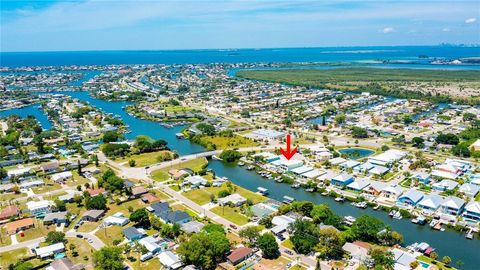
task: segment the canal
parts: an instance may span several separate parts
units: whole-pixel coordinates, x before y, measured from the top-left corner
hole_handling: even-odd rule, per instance
[[[454,262],[461,260],[464,264],[463,269],[479,269],[474,265],[480,265],[480,240],[466,240],[464,234],[447,230],[443,232],[433,231],[427,226],[418,226],[405,219],[397,220],[389,218],[385,212],[356,208],[347,203],[337,203],[331,198],[322,196],[317,193],[309,193],[302,189],[293,189],[288,185],[263,178],[256,173],[234,165],[227,164],[214,160],[210,160],[208,167],[216,172],[216,175],[228,177],[233,183],[255,192],[259,186],[269,189],[269,197],[281,201],[283,196],[287,195],[296,199],[310,201],[317,204],[326,203],[340,216],[350,215],[356,217],[366,214],[376,217],[382,220],[393,229],[401,233],[404,237],[404,243],[409,244],[416,242],[426,242],[435,247],[440,256],[449,255]],[[88,92],[60,92],[90,103],[105,112],[120,116],[129,127],[132,132],[126,135],[129,140],[139,135],[147,135],[155,139],[161,138],[167,140],[171,149],[183,155],[205,151],[203,147],[191,143],[187,140],[176,139],[175,134],[180,131],[183,127],[166,128],[155,122],[136,118],[124,112],[123,108],[131,103],[127,102],[105,101],[90,97]],[[1,112],[1,115],[16,114],[24,115],[33,114],[39,119],[45,117],[39,108],[24,107],[24,108]]]

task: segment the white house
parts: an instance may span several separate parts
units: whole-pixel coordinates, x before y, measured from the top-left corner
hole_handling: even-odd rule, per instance
[[[235,206],[239,206],[242,205],[247,202],[247,199],[246,199],[242,196],[236,193],[235,193],[222,198],[220,198],[219,197],[218,202],[220,205],[224,205],[230,203],[231,203]]]
[[[123,213],[119,212],[115,214],[104,219],[103,224],[107,226],[113,225],[124,226],[129,223],[129,219],[123,216]]]
[[[424,197],[416,206],[416,207],[429,211],[434,212],[439,208],[443,201],[443,198],[440,196],[435,194],[425,195]]]
[[[473,202],[470,202],[465,206],[463,215],[465,219],[473,220],[474,221],[479,222],[480,220],[480,202],[476,201],[471,201]]]
[[[457,197],[452,196],[448,196],[445,200],[441,205],[442,212],[452,215],[459,215],[463,210],[465,203],[466,202],[462,199]]]
[[[206,185],[207,184],[207,180],[202,177],[198,175],[191,175],[193,176],[189,176],[184,179],[184,183],[188,183],[189,184],[193,187],[197,187]]]
[[[58,182],[62,182],[71,178],[72,178],[72,173],[69,171],[64,171],[66,172],[62,172],[54,174],[51,177],[52,180],[58,183]]]
[[[47,258],[55,255],[56,254],[60,253],[65,251],[65,247],[63,243],[58,243],[44,247],[35,248],[34,251],[37,256],[38,257],[44,259],[42,258]]]
[[[40,216],[45,214],[48,213],[53,205],[53,202],[51,201],[46,200],[43,200],[39,201],[30,201],[26,203],[28,209],[33,215]]]
[[[465,195],[473,198],[477,195],[480,190],[480,187],[476,185],[469,183],[465,183],[461,185],[459,189],[459,192],[465,194]]]
[[[179,269],[183,265],[179,256],[170,251],[163,251],[165,252],[161,252],[158,257],[160,261],[161,264],[166,268],[170,270],[174,270]]]

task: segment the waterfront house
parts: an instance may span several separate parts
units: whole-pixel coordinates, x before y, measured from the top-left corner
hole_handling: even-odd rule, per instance
[[[50,212],[52,205],[53,207],[53,203],[52,201],[42,200],[40,201],[30,201],[26,203],[26,205],[29,211],[32,214],[38,217],[43,216],[47,213]]]
[[[353,176],[350,175],[345,173],[343,173],[341,174],[336,176],[331,179],[331,184],[334,185],[342,187],[346,187],[348,185],[353,182]]]
[[[439,191],[444,191],[451,190],[455,189],[458,185],[458,182],[446,179],[445,179],[441,181],[433,184],[432,187],[432,189]]]
[[[18,220],[7,223],[4,227],[5,227],[7,234],[14,234],[20,231],[22,231],[32,227],[34,227],[34,218],[27,218],[19,220]]]
[[[465,201],[462,199],[457,197],[451,196],[449,196],[442,202],[441,207],[442,212],[447,214],[454,215],[458,215],[462,212],[465,205]]]
[[[430,182],[430,174],[429,174],[425,172],[416,172],[412,177],[412,178],[416,179],[421,183],[425,184],[429,184]]]
[[[228,262],[232,264],[232,265],[236,265],[251,257],[254,253],[253,249],[246,247],[239,247],[231,252],[227,257]]]
[[[126,239],[130,241],[135,241],[141,239],[144,235],[144,233],[139,231],[139,230],[134,227],[128,227],[123,230],[123,232],[122,232]]]
[[[411,266],[410,266],[412,262],[416,261],[416,256],[412,254],[397,248],[393,248],[392,252],[394,256],[394,269],[411,269]]]
[[[291,172],[298,175],[302,175],[311,171],[315,169],[314,168],[309,166],[300,166],[302,167],[298,167],[291,170]]]
[[[57,254],[61,253],[65,251],[65,247],[63,243],[57,243],[48,246],[36,248],[35,247],[34,251],[38,258],[44,259],[46,258],[53,257]]]
[[[232,205],[237,207],[242,205],[247,202],[247,199],[240,195],[236,193],[235,193],[233,194],[232,194],[222,198],[219,198],[218,201],[219,205],[221,205],[232,204]]]
[[[195,175],[191,175],[193,176],[189,176],[185,178],[184,177],[183,183],[186,184],[190,184],[190,185],[192,188],[195,187],[205,186],[207,184],[207,180],[202,177],[203,176]]]
[[[424,194],[423,193],[419,191],[414,189],[410,189],[410,190],[403,194],[397,199],[397,203],[403,205],[408,205],[415,206],[424,196]]]
[[[260,157],[267,162],[270,163],[280,159],[280,157],[279,156],[274,154],[275,153],[266,152],[263,152],[256,154],[252,157]]]
[[[460,186],[458,191],[469,197],[474,198],[476,197],[480,190],[480,187],[476,185],[469,183],[465,183]]]
[[[320,176],[326,173],[325,171],[317,169],[314,169],[305,173],[301,174],[301,177],[307,179],[315,179]]]
[[[428,194],[430,195],[425,195],[422,200],[419,203],[415,206],[421,209],[429,211],[434,212],[440,207],[444,199],[439,195],[433,194]]]
[[[370,185],[370,184],[371,183],[364,179],[358,179],[347,185],[347,189],[352,190],[356,192],[360,192]]]
[[[55,212],[46,214],[44,218],[43,219],[43,223],[46,224],[59,224],[68,222],[66,217],[67,213],[66,211],[63,212]]]
[[[20,212],[20,209],[15,205],[9,205],[0,212],[0,220],[9,219],[9,218],[18,216]]]
[[[281,168],[282,170],[287,171],[291,171],[296,168],[303,166],[303,162],[298,156],[298,154],[295,154],[295,155],[292,159],[288,160],[284,158],[282,158],[278,160],[271,163],[273,165]]]
[[[389,199],[396,200],[403,192],[403,191],[399,186],[395,186],[389,185],[385,187],[384,187],[381,192],[381,196],[382,196]]]
[[[376,196],[380,195],[382,190],[387,186],[385,183],[374,181],[372,181],[363,191],[364,193]]]
[[[473,202],[470,202],[465,206],[463,215],[465,219],[471,220],[477,222],[479,222],[480,220],[480,202],[476,201],[471,201]]]
[[[87,210],[82,216],[81,220],[95,222],[101,219],[105,213],[105,210],[98,210],[92,209],[94,210]]]

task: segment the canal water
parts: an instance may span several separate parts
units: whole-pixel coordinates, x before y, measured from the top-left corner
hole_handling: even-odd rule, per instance
[[[397,220],[389,218],[385,212],[356,208],[347,203],[337,203],[331,198],[322,196],[317,193],[309,193],[302,189],[293,189],[288,185],[263,178],[256,173],[234,165],[226,164],[212,159],[208,165],[210,169],[214,170],[218,176],[224,176],[228,178],[234,183],[255,192],[259,186],[269,189],[269,197],[281,201],[283,196],[287,195],[296,199],[310,201],[317,204],[326,203],[340,216],[350,215],[356,217],[365,214],[377,217],[382,220],[393,229],[401,233],[404,237],[404,243],[409,244],[416,242],[426,242],[435,247],[440,256],[449,255],[454,262],[461,260],[464,264],[463,269],[479,269],[475,266],[480,264],[480,240],[466,240],[464,235],[453,231],[440,232],[431,230],[428,226],[418,226],[413,224],[408,220]],[[182,127],[166,128],[155,122],[136,118],[124,112],[123,108],[131,103],[127,102],[105,101],[91,97],[88,92],[60,92],[90,103],[105,112],[120,116],[129,127],[132,133],[126,134],[127,138],[131,139],[139,135],[147,135],[155,139],[161,138],[167,140],[171,149],[176,151],[181,155],[196,153],[204,151],[203,147],[175,137],[176,133],[181,131]],[[2,116],[14,113],[25,116],[32,113],[39,119],[47,119],[37,107],[29,107],[0,112]]]
[[[5,117],[11,115],[18,115],[23,118],[25,118],[30,115],[35,116],[38,122],[39,122],[43,129],[50,129],[52,126],[52,124],[47,117],[39,107],[41,105],[37,104],[33,104],[28,106],[1,111],[0,112],[0,117]]]

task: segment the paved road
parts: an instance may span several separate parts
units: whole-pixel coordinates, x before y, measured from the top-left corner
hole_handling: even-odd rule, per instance
[[[41,238],[38,238],[22,242],[21,242],[7,246],[0,247],[0,253],[6,252],[17,249],[24,248],[29,248],[34,247],[38,245],[42,242],[46,240],[45,239],[44,237],[39,237]]]
[[[76,235],[82,235],[85,240],[96,250],[98,250],[105,246],[105,245],[102,240],[101,240],[95,235],[91,233],[87,233],[77,232],[73,230],[71,230],[65,233],[66,237],[69,237],[74,238],[78,236]],[[92,239],[92,243],[88,242],[87,239],[88,238]]]

